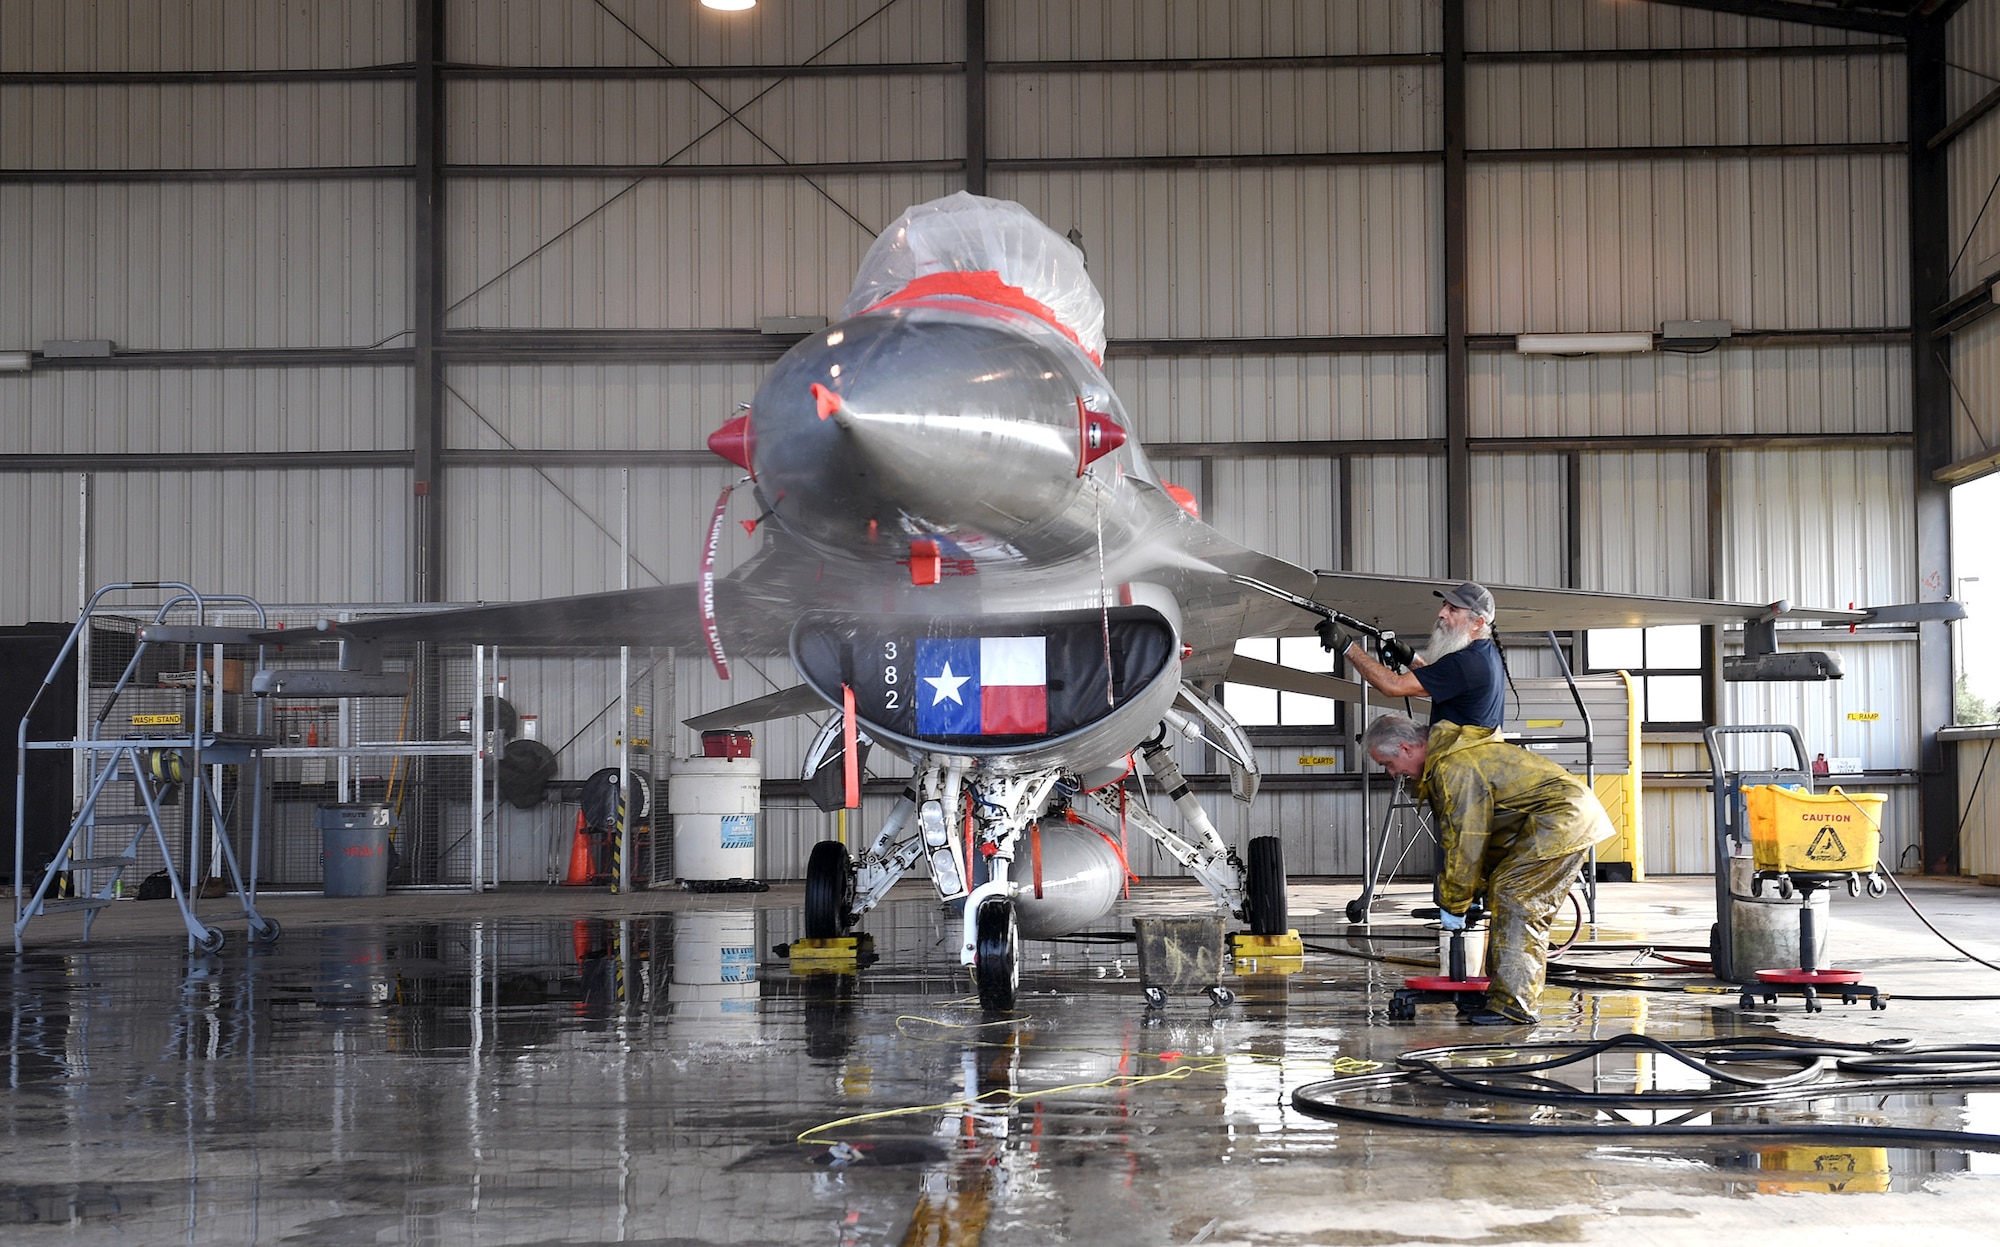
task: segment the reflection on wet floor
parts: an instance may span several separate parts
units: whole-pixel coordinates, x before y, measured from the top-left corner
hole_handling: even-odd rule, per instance
[[[795,973],[771,951],[800,934],[791,909],[699,907],[637,919],[447,921],[291,929],[277,945],[188,960],[172,949],[128,943],[16,957],[8,981],[7,1195],[0,1223],[79,1241],[863,1243],[1301,1241],[1293,1205],[1444,1197],[1518,1209],[1631,1198],[1926,1190],[1944,1174],[1992,1167],[1963,1151],[1704,1140],[1692,1145],[1554,1138],[1522,1142],[1508,1167],[1495,1169],[1488,1139],[1321,1121],[1292,1107],[1300,1086],[1377,1068],[1412,1047],[1489,1041],[1458,1026],[1448,1006],[1390,1026],[1386,1007],[1403,974],[1425,966],[1431,936],[1387,929],[1361,940],[1337,922],[1306,933],[1309,945],[1342,951],[1241,967],[1228,1009],[1191,994],[1146,1010],[1133,947],[1121,936],[1028,946],[1019,1013],[986,1018],[950,952],[955,929],[933,903],[899,899],[869,918],[879,960],[862,972]],[[1644,1030],[1683,1039],[1773,1033],[1780,1018],[1737,1014],[1728,995],[1552,989],[1539,1033],[1584,1038]],[[1993,1130],[2000,1094],[1956,1091],[1875,1098],[1860,1111],[1888,1120]],[[1628,1088],[1684,1075],[1623,1053],[1564,1078]]]

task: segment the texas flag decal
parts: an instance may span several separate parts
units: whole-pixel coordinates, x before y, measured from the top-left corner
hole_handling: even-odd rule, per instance
[[[1031,637],[927,638],[916,641],[916,690],[917,730],[920,735],[1023,735],[1047,732],[1047,638]]]

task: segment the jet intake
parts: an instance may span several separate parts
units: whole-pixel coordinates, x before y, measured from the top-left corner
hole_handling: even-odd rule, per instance
[[[803,616],[793,630],[792,653],[802,678],[816,689],[837,695],[843,686],[853,688],[863,728],[878,739],[897,739],[927,750],[940,747],[969,754],[1008,753],[1094,728],[1171,675],[1177,690],[1178,642],[1167,619],[1147,606],[986,616],[862,615],[816,611]]]

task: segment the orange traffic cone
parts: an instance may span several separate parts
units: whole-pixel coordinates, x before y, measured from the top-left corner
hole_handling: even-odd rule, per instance
[[[573,840],[567,877],[564,881],[564,886],[589,886],[593,880],[592,857],[583,813],[579,809]]]

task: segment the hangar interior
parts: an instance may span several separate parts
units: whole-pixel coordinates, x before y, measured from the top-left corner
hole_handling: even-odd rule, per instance
[[[1958,6],[1923,45],[1886,6],[1609,4],[987,5],[900,0],[894,5],[765,6],[727,19],[694,5],[9,6],[0,186],[8,221],[0,342],[21,365],[0,377],[8,543],[0,622],[71,621],[89,587],[169,579],[278,606],[519,600],[694,579],[716,496],[735,477],[704,445],[810,317],[830,317],[874,235],[906,206],[963,188],[1020,202],[1081,245],[1106,302],[1106,369],[1156,463],[1232,538],[1312,568],[1832,607],[1950,598],[1949,486],[1990,467],[1997,325],[1975,306],[2000,266],[1984,6]],[[1815,754],[1857,760],[1871,786],[1890,788],[1888,853],[1993,874],[1991,819],[1955,824],[1973,772],[1933,735],[1951,722],[1951,638],[1940,627],[1831,643],[1849,674],[1832,685],[1722,685],[1715,639],[1672,662],[1704,674],[1700,720],[1799,724]],[[1272,786],[1253,818],[1280,830],[1297,873],[1356,874],[1358,795],[1336,739],[1312,728],[1258,752]],[[501,654],[516,703],[558,744],[564,777],[616,764],[616,658]],[[1662,874],[1709,869],[1703,799],[1666,777],[1705,767],[1686,721],[1646,740],[1645,862]],[[702,654],[677,654],[663,725],[793,683],[783,660],[723,684]],[[828,817],[774,790],[756,869],[795,879]],[[559,813],[504,814],[490,877],[543,880]],[[1653,333],[1662,346],[1639,354],[1520,355],[1519,333]],[[814,726],[797,719],[759,729],[767,778],[792,779]],[[740,562],[757,540],[729,524],[719,560]],[[688,730],[660,728],[662,754],[698,752]],[[1211,783],[1212,817],[1239,817]]]
[[[14,685],[28,690],[99,585],[173,582],[256,601],[299,628],[318,620],[686,583],[750,559],[762,539],[739,470],[706,448],[787,350],[834,319],[875,237],[909,206],[961,191],[1018,202],[1081,249],[1105,306],[1104,367],[1153,462],[1227,538],[1311,569],[1835,609],[1956,600],[1950,495],[2000,462],[2000,0],[767,0],[739,13],[681,0],[343,0],[333,3],[12,0],[0,8],[0,543],[0,612]],[[1804,684],[1724,681],[1742,633],[1713,627],[1550,637],[1507,630],[1512,673],[1546,681],[1560,672],[1631,671],[1641,781],[1631,818],[1640,875],[1705,877],[1716,869],[1704,724],[1791,724],[1855,786],[1881,792],[1884,866],[1973,886],[2000,877],[2000,778],[1985,765],[1999,727],[1955,723],[1959,625],[1777,629],[1779,646],[1836,654],[1845,678]],[[383,730],[402,740],[464,740],[495,676],[560,768],[546,799],[471,815],[465,757],[428,761],[430,838],[395,881],[425,888],[553,884],[570,866],[581,781],[624,763],[670,786],[675,762],[703,752],[691,719],[800,682],[787,659],[738,663],[727,682],[699,650],[490,650],[442,653],[437,698]],[[1385,792],[1354,752],[1351,723],[1314,697],[1227,685],[1220,699],[1249,726],[1265,788],[1244,806],[1212,748],[1184,743],[1175,754],[1224,839],[1276,835],[1292,876],[1362,876]],[[359,708],[279,702],[281,751],[264,884],[318,888],[315,802],[377,799],[402,764],[333,750]],[[816,843],[886,819],[909,774],[881,756],[852,815],[822,813],[797,779],[824,713],[756,727],[763,776],[754,875],[798,882]],[[1334,665],[1303,625],[1297,636],[1245,640],[1243,652],[1325,673]],[[531,962],[557,955],[501,920],[480,930],[480,966],[516,935]],[[1134,840],[1129,869],[1142,880],[1185,880],[1180,862]],[[1644,344],[1529,350],[1520,335],[1638,335]],[[132,630],[160,599],[138,592],[109,599],[105,628]],[[1427,872],[1428,832],[1400,824],[1384,850]],[[341,945],[325,936],[324,959],[466,955]],[[491,1040],[474,969],[470,1052]],[[729,1017],[704,1014],[710,1053],[735,1040]],[[552,1237],[615,1234],[597,1221],[541,1226]],[[80,724],[101,679],[71,674]],[[1153,1228],[1203,1241],[1200,1217]],[[713,1224],[689,1241],[751,1241]],[[84,1199],[71,1225],[111,1215]]]

